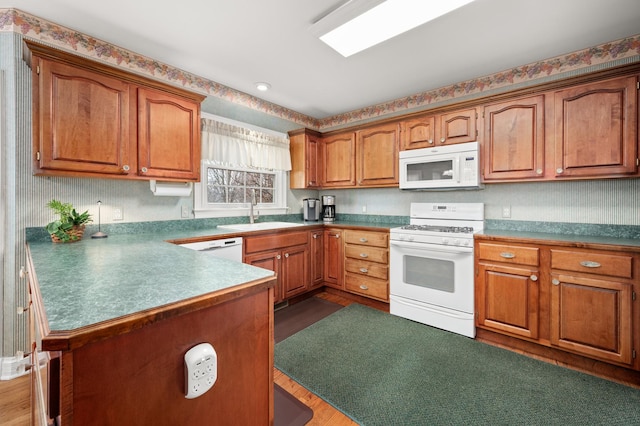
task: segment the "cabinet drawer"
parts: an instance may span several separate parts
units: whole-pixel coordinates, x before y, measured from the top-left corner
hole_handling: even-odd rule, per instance
[[[615,276],[625,278],[632,278],[632,263],[633,257],[630,255],[616,254],[601,252],[579,251],[561,250],[551,249],[551,265],[552,269],[557,269],[603,275]]]
[[[358,259],[373,262],[388,264],[388,250],[383,248],[362,246],[352,245],[345,245],[345,256],[348,258]]]
[[[388,300],[388,281],[369,277],[364,277],[360,275],[352,274],[347,272],[345,275],[345,289],[348,291],[360,294],[364,296],[384,300]]]
[[[350,258],[347,258],[345,264],[345,268],[347,272],[353,273],[365,276],[369,276],[381,279],[388,280],[388,266],[382,264],[358,260]]]
[[[345,242],[350,244],[354,244],[387,248],[388,246],[388,233],[380,232],[357,231],[353,230],[345,230]]]
[[[273,250],[290,246],[307,244],[308,242],[309,232],[292,232],[288,233],[284,233],[279,233],[253,237],[245,237],[244,244],[244,250],[245,254],[253,253],[268,250]]]
[[[486,260],[536,266],[539,264],[539,249],[534,247],[517,246],[502,244],[495,244],[479,243],[478,257],[482,260]]]

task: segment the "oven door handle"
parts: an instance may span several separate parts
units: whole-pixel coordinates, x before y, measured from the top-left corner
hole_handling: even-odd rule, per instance
[[[391,240],[389,245],[401,248],[409,248],[421,250],[426,250],[439,252],[452,253],[473,253],[473,247],[457,246],[442,245],[427,243],[421,243]]]

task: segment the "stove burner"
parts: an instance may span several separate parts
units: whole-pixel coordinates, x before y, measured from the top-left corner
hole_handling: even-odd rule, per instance
[[[471,227],[442,226],[431,225],[406,225],[401,228],[405,230],[424,231],[439,232],[448,233],[473,233],[473,228]]]

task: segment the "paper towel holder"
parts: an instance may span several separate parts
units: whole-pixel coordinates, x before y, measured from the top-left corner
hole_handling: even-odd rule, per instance
[[[162,181],[150,180],[150,189],[152,193],[156,196],[169,196],[186,197],[191,195],[192,191],[193,184],[190,182],[184,182]]]

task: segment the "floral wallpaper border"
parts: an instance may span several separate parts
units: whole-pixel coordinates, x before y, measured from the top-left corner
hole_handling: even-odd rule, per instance
[[[462,82],[322,119],[316,119],[250,95],[138,54],[15,9],[0,9],[0,32],[14,32],[95,59],[135,72],[255,110],[314,129],[321,130],[400,113],[404,111],[424,109],[431,105],[456,98],[467,97],[513,85],[525,83],[552,76],[627,58],[633,58],[640,62],[640,34],[568,54],[521,66],[490,75]]]

